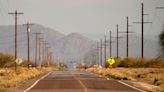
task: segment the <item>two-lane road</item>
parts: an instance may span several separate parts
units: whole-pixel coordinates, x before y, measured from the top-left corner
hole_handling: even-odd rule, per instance
[[[40,80],[28,89],[28,91],[26,90],[28,92],[143,92],[145,91],[140,91],[128,86],[127,86],[116,80],[108,80],[105,78],[95,74],[83,72],[75,71],[54,71],[50,73],[44,78]]]

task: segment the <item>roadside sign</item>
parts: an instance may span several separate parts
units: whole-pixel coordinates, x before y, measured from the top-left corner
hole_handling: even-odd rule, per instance
[[[114,58],[109,58],[107,61],[109,65],[113,65],[115,62]]]
[[[115,62],[114,58],[109,58],[107,61],[109,65],[109,68],[112,69],[112,66]]]
[[[22,59],[18,58],[14,61],[18,64],[20,64],[24,61]]]

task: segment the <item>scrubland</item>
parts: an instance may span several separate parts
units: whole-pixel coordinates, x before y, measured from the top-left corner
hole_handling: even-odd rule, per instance
[[[18,67],[16,71],[14,68],[0,68],[0,92],[3,91],[1,92],[5,91],[6,88],[14,87],[20,85],[22,83],[35,77],[37,77],[46,73],[52,70],[54,70],[56,69],[52,67],[40,68],[32,68],[28,69],[27,67]]]
[[[116,60],[116,63],[114,64],[112,69],[108,68],[109,65],[107,63],[105,66],[106,68],[97,67],[91,66],[93,67],[87,67],[89,68],[85,70],[83,69],[84,71],[96,73],[104,76],[108,78],[110,78],[118,80],[126,80],[131,82],[138,83],[142,86],[145,86],[146,89],[151,91],[158,92],[164,92],[164,61],[163,61],[159,59],[143,59],[143,60],[139,58],[127,58],[123,59],[119,58],[114,60]]]

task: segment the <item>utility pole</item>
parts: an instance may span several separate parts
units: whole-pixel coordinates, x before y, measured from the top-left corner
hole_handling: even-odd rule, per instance
[[[30,60],[30,25],[32,25],[34,24],[30,24],[28,21],[27,24],[23,24],[23,26],[27,26],[27,49],[28,55],[27,53],[28,57],[27,55],[28,59],[28,68],[29,70]]]
[[[141,28],[142,26],[142,30],[141,37],[142,35],[141,40],[141,45],[142,43],[141,48],[141,53],[142,51],[141,56],[142,60],[144,57],[144,32],[143,34],[144,28],[144,7],[143,3],[141,4],[142,8],[142,12],[141,15],[142,13],[141,17],[142,15],[141,21],[142,23]]]
[[[47,56],[46,60],[47,68],[49,65],[49,49],[52,47],[46,47],[46,58]]]
[[[18,47],[17,46],[17,35],[18,27],[17,29],[18,21],[18,15],[25,14],[20,12],[19,13],[16,9],[14,13],[7,13],[10,14],[15,15],[15,71],[17,69],[17,65],[16,61],[18,57],[17,54]]]
[[[116,31],[117,31],[116,37],[110,37],[112,38],[116,38],[117,44],[116,43],[117,47],[116,45],[116,50],[117,54],[116,52],[117,56],[118,59],[119,55],[119,38],[123,38],[118,36],[120,35],[117,34],[119,34],[118,25],[119,24],[116,25],[117,29]]]
[[[39,42],[38,44],[39,46],[38,45],[39,49],[38,47],[39,51],[39,62],[41,62],[41,40],[43,40],[43,38],[38,38]]]
[[[117,41],[117,59],[119,57],[118,54],[119,54],[118,49],[119,48],[118,45],[119,47],[118,42],[118,37],[119,39],[118,34],[118,23],[117,26],[117,33],[116,37]]]
[[[128,59],[129,55],[129,33],[135,33],[133,32],[129,32],[129,27],[132,25],[129,25],[129,17],[127,15],[127,30],[126,34],[127,38],[126,36],[127,40],[127,42],[126,46],[127,44],[126,49],[127,51],[126,56]]]
[[[42,57],[42,61],[41,66],[42,68],[45,58],[45,41],[43,40],[41,40],[41,47],[42,45],[41,49],[42,53],[41,55]],[[44,38],[43,37],[43,39],[44,39]]]
[[[129,55],[129,33],[135,33],[133,32],[129,32],[129,27],[132,25],[129,25],[129,17],[128,16],[126,17],[127,23],[127,31],[125,32],[118,32],[121,33],[126,33],[126,41],[127,39],[126,46],[126,56],[128,59]]]
[[[127,15],[127,46],[126,51],[127,49],[127,55],[126,55],[128,59],[129,55],[128,53],[129,51],[128,47],[129,49],[129,43],[128,45],[129,39],[129,34],[128,36],[129,32],[129,19]]]
[[[148,15],[149,14],[144,14],[144,5],[145,4],[141,3],[141,22],[133,22],[136,23],[141,23],[141,57],[143,60],[144,56],[144,23],[153,23],[151,22],[144,22],[144,15]]]
[[[102,38],[100,41],[100,65],[102,65]]]
[[[97,42],[96,53],[97,58],[95,59],[97,59],[96,62],[98,65],[99,61],[99,42]]]
[[[44,55],[45,57],[43,58],[45,58],[44,62],[45,60],[44,64],[46,64],[47,58],[47,46],[48,44],[45,40],[44,45],[44,49],[43,47],[44,51]]]
[[[50,52],[50,66],[52,62],[52,56],[53,52]]]
[[[35,36],[36,38],[36,42],[35,45],[36,43],[35,52],[35,68],[37,65],[37,56],[38,44],[38,35],[42,34],[38,32],[32,34],[36,35]]]
[[[106,62],[106,45],[107,42],[106,38],[106,34],[104,37],[104,65]]]
[[[110,39],[109,43],[110,47],[110,57],[112,57],[112,38],[111,34],[112,34],[110,30]]]
[[[44,45],[45,41],[42,41],[42,62],[41,66],[42,66],[45,59],[45,52],[44,47],[45,49]]]

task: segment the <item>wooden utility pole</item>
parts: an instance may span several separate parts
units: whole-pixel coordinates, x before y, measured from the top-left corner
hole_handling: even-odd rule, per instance
[[[110,57],[112,57],[112,35],[111,37],[112,34],[110,30],[110,39],[109,43],[110,47]]]
[[[34,24],[30,24],[28,21],[27,24],[23,24],[23,26],[27,26],[27,49],[28,55],[27,53],[28,61],[28,68],[29,70],[30,60],[30,25],[32,25]]]
[[[18,27],[17,29],[18,21],[18,15],[25,14],[20,12],[19,13],[16,9],[14,13],[7,13],[10,14],[15,15],[15,71],[17,69],[17,65],[16,61],[18,57],[17,54],[18,47],[17,46],[17,35]]]
[[[117,33],[116,37],[117,41],[117,58],[119,57],[118,53],[119,55],[118,48],[119,48],[118,39],[119,38],[118,35],[118,23],[117,26]]]
[[[99,64],[99,42],[97,42],[96,53],[97,58],[96,59],[96,64]]]
[[[142,43],[141,48],[141,53],[142,51],[141,56],[142,60],[144,57],[144,10],[143,6],[144,7],[143,3],[141,4],[142,8],[142,11],[141,15],[142,13],[141,17],[142,15],[141,20],[142,24],[141,22],[142,25],[141,26],[142,29],[141,32],[142,30],[141,37],[142,35],[141,40],[141,45]]]
[[[149,14],[144,14],[144,5],[145,4],[141,3],[141,22],[133,22],[136,23],[141,23],[141,57],[143,60],[144,56],[144,24],[147,23],[153,23],[151,22],[144,22],[144,15],[148,15]]]
[[[100,65],[102,65],[102,38],[100,41]]]
[[[50,52],[50,66],[52,63],[52,58],[53,52]]]
[[[105,34],[104,39],[104,65],[106,62],[106,44],[107,46],[106,42],[107,44],[106,36]]]
[[[47,68],[49,65],[49,49],[52,47],[46,47],[46,60]]]
[[[116,46],[117,44],[116,49],[117,59],[119,56],[119,38],[123,38],[121,37],[119,37],[119,35],[118,24],[116,25],[117,29],[116,31],[117,31],[116,37],[110,37],[112,38],[116,38],[117,43]]]
[[[44,53],[44,60],[45,58],[44,62],[45,60],[44,64],[46,64],[47,58],[47,46],[48,44],[45,40],[44,45],[44,49],[43,47]]]
[[[45,41],[42,41],[42,62],[41,66],[42,66],[45,59],[45,52],[44,47],[45,49],[44,45]]]
[[[128,50],[129,46],[129,43],[128,45],[129,41],[129,34],[128,36],[129,32],[129,19],[127,15],[127,45],[126,49],[127,51],[127,55],[126,55],[128,59],[129,55],[128,51],[129,53],[129,48]]]
[[[35,52],[35,68],[37,65],[37,56],[38,44],[38,35],[42,34],[38,32],[32,34],[36,35],[35,36],[36,38],[36,42],[35,45],[36,43]]]
[[[39,51],[39,54],[38,52],[39,56],[39,62],[41,62],[41,40],[43,40],[43,38],[38,38],[39,44],[38,42],[39,47],[38,45],[39,49],[38,47]]]
[[[127,31],[123,32],[118,32],[121,33],[126,33],[126,41],[127,39],[126,44],[126,56],[128,59],[129,55],[129,33],[135,33],[133,32],[129,32],[129,27],[132,25],[129,25],[129,20],[128,16],[126,17],[127,23]]]

